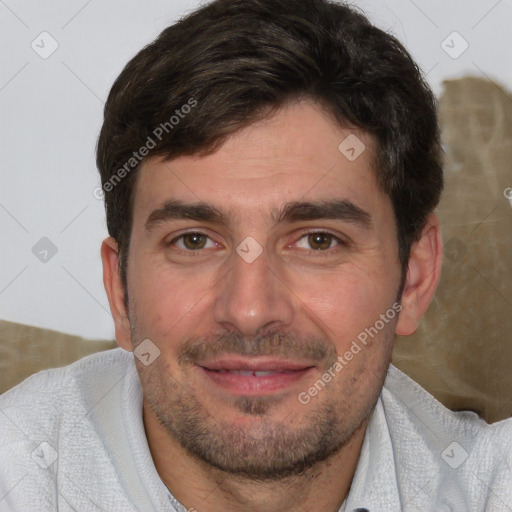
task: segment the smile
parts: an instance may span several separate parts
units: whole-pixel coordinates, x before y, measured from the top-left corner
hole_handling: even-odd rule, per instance
[[[314,370],[315,366],[310,363],[297,362],[286,360],[278,360],[274,358],[262,357],[252,358],[230,357],[212,361],[200,362],[197,366],[203,376],[207,379],[209,387],[214,386],[235,395],[263,395],[285,390],[304,378]]]

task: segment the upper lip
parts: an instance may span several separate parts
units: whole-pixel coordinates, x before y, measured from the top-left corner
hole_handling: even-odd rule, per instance
[[[287,360],[265,357],[253,357],[249,359],[241,357],[224,357],[218,359],[195,363],[198,365],[209,370],[228,370],[251,371],[290,371],[303,370],[314,366],[315,365],[302,362],[295,362]]]

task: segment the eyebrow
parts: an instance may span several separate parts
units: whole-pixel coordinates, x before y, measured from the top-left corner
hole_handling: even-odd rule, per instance
[[[370,214],[349,200],[328,200],[318,202],[298,201],[285,204],[281,209],[272,209],[271,218],[274,225],[287,222],[315,220],[326,219],[339,220],[356,224],[368,229],[372,227],[372,218]],[[227,226],[230,224],[228,216],[212,205],[204,202],[186,203],[179,200],[169,200],[164,203],[162,207],[155,210],[149,215],[145,223],[145,230],[151,231],[159,224],[174,220],[191,220],[215,223]]]

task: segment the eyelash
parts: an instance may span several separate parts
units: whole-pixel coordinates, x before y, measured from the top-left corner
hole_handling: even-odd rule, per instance
[[[313,230],[301,234],[295,243],[312,234],[322,234],[331,236],[332,240],[336,242],[335,246],[328,249],[321,250],[317,249],[310,249],[307,258],[326,257],[332,255],[333,251],[340,249],[349,245],[347,241],[328,231],[322,230]],[[183,233],[169,241],[166,246],[170,247],[179,240],[184,238],[185,236],[195,234],[204,236],[213,241],[208,234],[197,230],[196,230]],[[190,257],[196,257],[203,249],[191,250],[178,248],[180,251]]]

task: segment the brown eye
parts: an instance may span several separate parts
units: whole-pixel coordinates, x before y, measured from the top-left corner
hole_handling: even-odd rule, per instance
[[[214,248],[216,245],[214,241],[208,236],[200,232],[189,232],[181,235],[175,238],[166,244],[170,247],[174,246],[181,250],[190,252],[202,249]]]
[[[329,249],[333,240],[333,235],[326,233],[310,233],[308,236],[308,242],[311,248],[315,250],[324,250]]]
[[[324,256],[329,257],[336,253],[344,247],[347,247],[347,243],[341,238],[327,231],[313,231],[315,232],[304,233],[296,243],[297,247],[306,251],[302,254],[308,257]]]
[[[207,237],[200,233],[187,233],[181,237],[183,240],[184,245],[187,249],[192,250],[202,249],[206,244]]]

